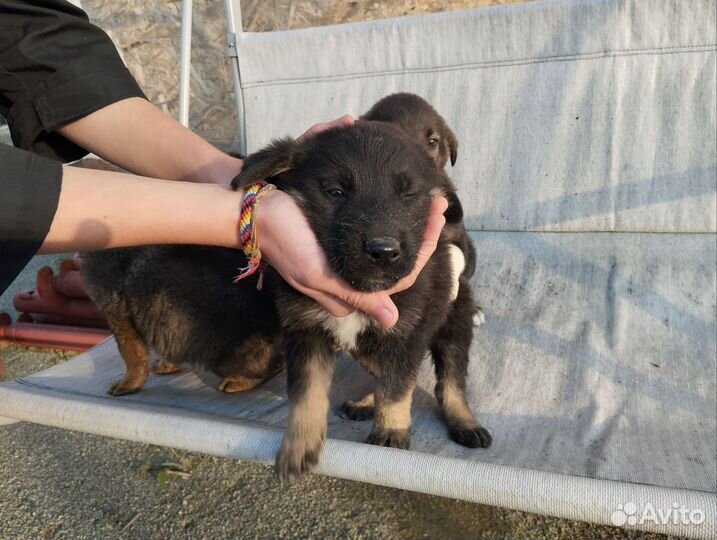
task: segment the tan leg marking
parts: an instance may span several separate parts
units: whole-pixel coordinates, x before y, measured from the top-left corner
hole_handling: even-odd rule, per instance
[[[318,462],[319,457],[327,431],[327,419],[329,407],[329,393],[333,370],[333,363],[321,359],[310,363],[307,367],[308,371],[303,377],[303,381],[306,386],[301,396],[290,404],[290,411],[288,424],[277,459],[277,468],[279,476],[283,482],[290,482],[300,475],[313,469]]]
[[[181,366],[160,358],[151,366],[151,371],[153,374],[162,375],[177,373],[182,371],[185,369]]]
[[[218,386],[219,391],[227,393],[236,393],[250,390],[262,384],[266,380],[262,378],[253,378],[238,376],[234,377],[225,377]]]
[[[371,420],[374,416],[374,404],[375,400],[373,392],[367,394],[362,398],[356,401],[347,401],[341,406],[337,412],[342,418],[357,421]]]
[[[370,407],[374,407],[375,398],[373,392],[366,394],[362,399],[355,401],[347,401],[347,404],[350,404],[352,406],[365,408]]]
[[[379,400],[375,410],[376,426],[382,429],[397,430],[406,430],[410,429],[411,423],[411,408],[413,392],[413,387],[404,397],[397,401],[391,402],[387,402],[383,400]]]
[[[470,448],[488,448],[492,442],[492,437],[487,429],[481,426],[468,406],[464,390],[449,381],[444,381],[437,390],[436,394],[442,410],[444,418],[449,429],[449,435],[457,443]]]
[[[126,364],[126,371],[124,377],[110,386],[108,393],[117,396],[137,392],[143,387],[148,377],[148,372],[150,356],[148,348],[128,322],[123,322],[122,326],[115,326],[115,333],[120,353]]]
[[[444,385],[442,394],[441,405],[444,415],[449,423],[466,427],[477,427],[481,426],[468,406],[465,394],[466,393],[453,384],[446,382]]]

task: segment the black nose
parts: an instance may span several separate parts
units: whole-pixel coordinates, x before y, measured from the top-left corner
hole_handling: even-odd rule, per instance
[[[376,264],[386,265],[394,262],[399,259],[401,253],[399,241],[394,238],[388,237],[382,237],[366,241],[365,246],[365,251],[368,257]]]

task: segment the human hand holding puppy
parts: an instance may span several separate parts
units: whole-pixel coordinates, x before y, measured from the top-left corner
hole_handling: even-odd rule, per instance
[[[171,182],[104,171],[91,171],[64,166],[61,197],[51,228],[40,251],[44,253],[90,250],[125,246],[170,243],[188,243],[237,247],[236,225],[242,193],[228,192],[221,184],[227,184],[241,163],[216,149],[144,100],[134,98],[116,102],[60,129],[63,135],[108,160],[136,173],[189,182]],[[388,329],[398,320],[398,311],[388,295],[410,287],[433,252],[445,220],[442,215],[448,205],[444,198],[438,198],[433,203],[424,241],[415,269],[388,291],[367,294],[356,291],[330,271],[326,258],[297,204],[285,193],[275,192],[262,199],[257,216],[260,226],[260,246],[267,261],[295,288],[318,302],[333,315],[344,316],[357,309],[366,313]],[[310,127],[299,139],[306,139],[328,129],[354,124],[354,119],[347,114],[338,119]],[[198,185],[203,180],[210,185]]]
[[[257,214],[260,248],[264,257],[293,288],[315,300],[333,315],[340,317],[347,316],[356,309],[364,312],[376,320],[385,328],[393,327],[398,318],[398,311],[389,295],[407,289],[412,285],[436,248],[445,220],[443,215],[448,207],[448,201],[441,196],[433,200],[422,246],[418,252],[416,265],[411,273],[400,280],[390,290],[372,293],[365,293],[357,291],[331,271],[326,256],[310,228],[306,218],[291,196],[283,192],[273,191],[262,198]]]

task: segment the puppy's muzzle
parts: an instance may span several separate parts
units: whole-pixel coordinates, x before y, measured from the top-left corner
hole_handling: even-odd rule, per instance
[[[380,237],[366,241],[364,247],[365,254],[372,263],[381,267],[385,267],[399,260],[401,256],[401,248],[398,240],[391,237]]]

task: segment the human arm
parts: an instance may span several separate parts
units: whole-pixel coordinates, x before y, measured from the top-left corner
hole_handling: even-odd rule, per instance
[[[66,138],[112,163],[137,175],[156,178],[228,185],[241,169],[242,161],[221,151],[144,99],[133,97],[110,104],[79,119],[59,127],[57,131]]]

